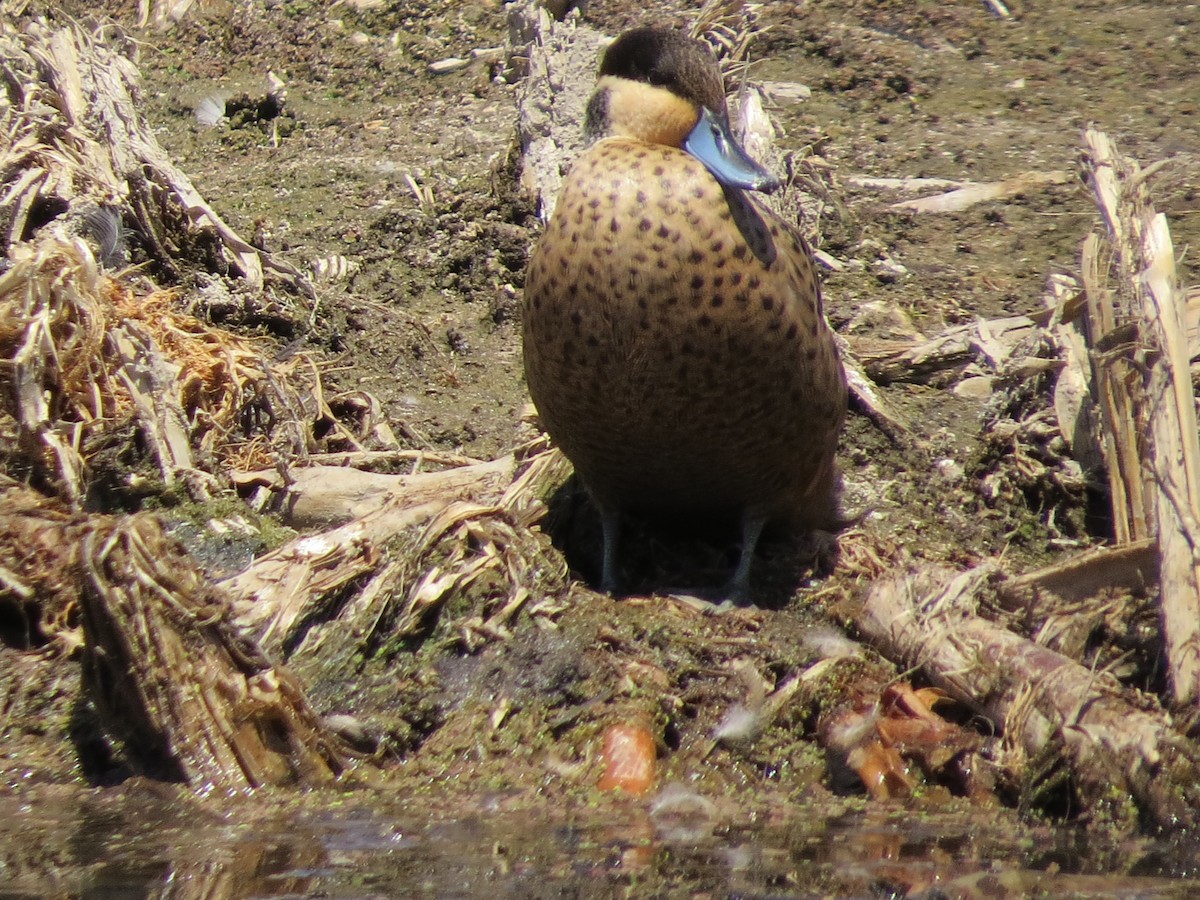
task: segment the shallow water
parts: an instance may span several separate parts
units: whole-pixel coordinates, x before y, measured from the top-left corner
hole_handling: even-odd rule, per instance
[[[1200,895],[1200,849],[1193,841],[1137,839],[1103,845],[1075,830],[1031,826],[1014,836],[1011,825],[883,805],[841,811],[826,818],[801,808],[774,814],[719,815],[711,806],[674,803],[655,812],[654,801],[631,802],[602,809],[536,813],[506,809],[502,799],[466,816],[442,818],[416,814],[401,800],[354,794],[314,806],[311,797],[192,803],[151,784],[95,791],[55,788],[0,795],[0,898],[50,897],[476,897],[734,896],[739,897],[1023,897],[1183,897]]]

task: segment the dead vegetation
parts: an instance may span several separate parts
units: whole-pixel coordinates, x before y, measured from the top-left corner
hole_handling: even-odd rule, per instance
[[[649,790],[657,754],[677,768],[740,764],[731,750],[814,734],[880,798],[911,795],[922,778],[984,804],[998,799],[1161,826],[1191,819],[1199,758],[1193,741],[1197,688],[1196,455],[1185,307],[1163,217],[1155,216],[1138,169],[1095,132],[1087,134],[1092,181],[1107,233],[1086,239],[1080,279],[1058,281],[1042,315],[998,318],[875,344],[850,339],[845,364],[860,407],[891,441],[919,454],[922,437],[882,399],[885,385],[933,381],[993,397],[982,495],[997,506],[1040,498],[1066,549],[1086,543],[1080,498],[1105,471],[1114,509],[1115,549],[1021,576],[994,559],[960,572],[916,564],[896,575],[903,553],[865,528],[843,538],[841,569],[813,600],[850,618],[890,664],[841,639],[794,640],[787,609],[715,617],[672,599],[628,600],[634,617],[662,603],[663,622],[577,627],[569,620],[584,593],[539,525],[567,464],[538,439],[495,461],[401,449],[370,393],[327,396],[317,358],[275,359],[266,346],[189,315],[189,271],[224,286],[303,306],[313,289],[294,268],[245,242],[212,211],[165,155],[137,111],[138,77],[120,34],[6,16],[3,197],[7,265],[0,277],[0,346],[7,389],[0,412],[0,610],[8,649],[83,661],[83,687],[100,711],[102,729],[132,770],[199,785],[325,784],[352,768],[354,754],[282,661],[355,679],[374,663],[392,690],[384,702],[346,688],[364,718],[383,714],[396,689],[416,694],[435,681],[411,649],[427,641],[462,658],[496,661],[501,687],[452,699],[435,716],[410,715],[408,747],[471,747],[465,733],[503,751],[505,730],[529,738],[574,784],[594,784],[587,764],[599,753],[608,783],[631,789],[612,773],[626,764]],[[523,80],[518,107],[526,186],[547,216],[563,160],[571,155],[600,33],[527,4],[514,26]],[[94,513],[100,473],[110,480],[117,459],[125,496],[155,496],[178,485],[195,500],[238,494],[253,509],[307,529],[216,586],[146,512],[123,517]],[[930,215],[1062,181],[1054,171],[955,191],[949,198],[911,208]],[[775,137],[752,88],[738,106],[764,154]],[[748,20],[715,17],[715,42],[738,60]],[[1151,626],[1161,611],[1170,688],[1151,696],[1159,650]],[[942,719],[943,695],[987,720],[987,732]],[[836,194],[834,175],[810,160],[798,183]],[[795,189],[784,200],[813,228],[821,201]],[[525,678],[548,685],[560,707],[533,713]],[[534,660],[527,674],[500,652],[520,643]],[[143,4],[143,16],[165,21],[187,7]],[[899,673],[917,674],[942,692],[908,686]]]
[[[180,275],[184,265],[209,264],[207,275],[266,291],[265,274],[284,275],[301,300],[312,289],[296,271],[245,243],[210,209],[161,151],[136,109],[138,73],[110,32],[5,20],[9,95],[3,123],[12,138],[2,210],[9,225],[8,266],[0,278],[0,338],[11,379],[2,414],[4,471],[40,488],[40,499],[11,481],[2,497],[8,517],[2,585],[17,647],[50,647],[85,660],[85,687],[132,770],[227,789],[281,782],[320,783],[345,769],[345,746],[313,714],[295,677],[268,662],[260,646],[277,655],[314,614],[335,615],[351,590],[362,591],[345,612],[371,649],[416,633],[447,596],[470,590],[497,599],[461,627],[466,650],[507,635],[506,624],[528,603],[531,616],[562,611],[546,599],[562,588],[563,564],[542,562],[544,541],[528,531],[543,509],[537,499],[552,453],[528,460],[518,480],[514,458],[419,474],[420,456],[411,475],[398,477],[307,464],[310,454],[385,454],[399,449],[370,394],[325,397],[318,363],[303,353],[283,362],[268,359],[269,347],[205,323],[187,312],[178,290],[160,288],[136,267],[123,267],[131,239],[165,279]],[[282,510],[292,523],[354,520],[338,534],[302,538],[260,559],[256,566],[217,588],[144,513],[120,520],[81,511],[96,502],[97,480],[112,477],[115,460],[128,465],[124,496],[149,496],[181,486],[192,500],[205,501],[238,487],[261,509]],[[207,242],[212,252],[189,260],[186,250]],[[532,597],[542,577],[550,580],[544,596]],[[412,547],[402,548],[407,533],[420,536]],[[364,517],[370,495],[380,508]],[[154,463],[154,478],[138,462]]]

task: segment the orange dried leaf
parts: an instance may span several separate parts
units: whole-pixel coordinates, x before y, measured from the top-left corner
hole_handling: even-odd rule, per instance
[[[905,717],[923,719],[940,720],[940,716],[933,712],[933,705],[946,698],[944,693],[934,688],[924,688],[915,690],[907,683],[898,683],[887,686],[881,697],[881,705],[885,708],[888,718]]]
[[[910,796],[914,786],[903,760],[895,749],[876,742],[856,748],[847,755],[847,763],[859,776],[871,797],[876,800],[882,800]]]

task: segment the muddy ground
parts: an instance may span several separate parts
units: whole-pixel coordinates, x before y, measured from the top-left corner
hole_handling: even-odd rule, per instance
[[[370,392],[403,445],[488,459],[531,437],[521,372],[520,300],[525,262],[540,229],[535,210],[515,186],[515,88],[481,49],[505,46],[506,10],[495,2],[201,2],[173,28],[137,30],[133,3],[65,3],[78,17],[109,13],[135,36],[150,118],[164,147],[214,208],[240,232],[300,267],[344,256],[347,276],[317,279],[317,302],[279,292],[268,305],[194,307],[201,314],[288,351],[320,353],[331,388]],[[616,602],[587,590],[597,553],[594,524],[563,530],[576,579],[553,631],[523,620],[509,639],[466,654],[457,641],[453,607],[423,640],[366,660],[294,659],[322,711],[362,714],[405,789],[436,804],[456,784],[468,795],[557,797],[591,789],[598,730],[615,717],[650,710],[661,744],[662,777],[741,803],[829,799],[830,774],[811,738],[819,697],[786,712],[751,746],[712,748],[711,729],[748,690],[735,668],[748,660],[772,686],[822,655],[812,628],[831,621],[853,630],[853,605],[875,573],[915,559],[964,564],[1002,553],[1018,572],[1108,538],[1102,476],[1064,485],[1050,460],[1043,475],[1015,481],[1003,464],[1009,448],[986,439],[985,423],[1003,404],[954,392],[959,370],[929,381],[879,386],[919,440],[901,449],[862,416],[852,413],[840,450],[849,504],[866,516],[845,535],[833,571],[811,566],[787,545],[768,545],[760,576],[765,606],[715,618],[673,601],[639,594]],[[1012,19],[998,18],[984,3],[824,2],[765,4],[753,71],[759,79],[807,84],[812,97],[771,110],[787,133],[783,143],[828,170],[833,187],[815,224],[821,249],[843,265],[825,276],[826,309],[853,347],[989,317],[1041,312],[1048,275],[1077,271],[1080,242],[1099,222],[1086,187],[1077,175],[1081,127],[1094,122],[1143,164],[1171,160],[1153,179],[1153,195],[1170,220],[1185,282],[1195,281],[1194,257],[1186,251],[1200,236],[1200,8],[1186,4],[1014,3]],[[921,215],[888,207],[909,195],[854,185],[855,177],[925,177],[991,182],[1058,169],[1071,179],[955,213]],[[634,23],[686,24],[690,3],[597,1],[584,19],[614,34]],[[287,84],[282,115],[241,114],[209,127],[193,110],[205,97],[265,97],[269,72]],[[720,572],[734,557],[719,546],[698,554],[669,544],[682,563]],[[471,62],[447,74],[432,75],[429,64],[454,56]],[[985,497],[984,478],[1000,473]]]

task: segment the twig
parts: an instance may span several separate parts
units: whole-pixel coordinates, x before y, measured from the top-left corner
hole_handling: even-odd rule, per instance
[[[1011,19],[1011,13],[1005,4],[999,0],[985,0],[988,6],[1000,17],[1006,19]]]

